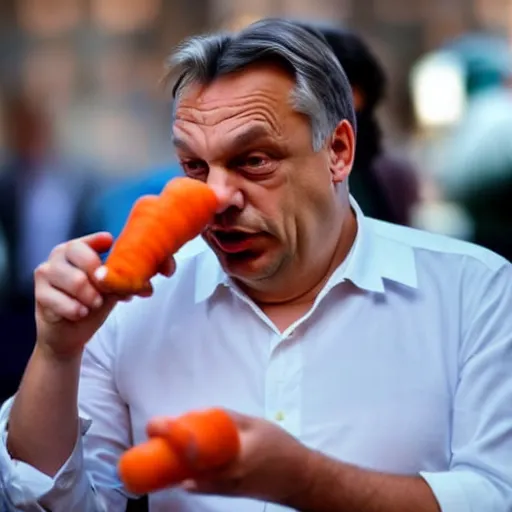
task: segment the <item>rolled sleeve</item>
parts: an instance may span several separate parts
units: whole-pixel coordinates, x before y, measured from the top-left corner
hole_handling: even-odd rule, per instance
[[[86,346],[82,360],[78,393],[79,429],[75,446],[71,455],[55,476],[51,478],[25,463],[12,459],[6,449],[8,420],[14,397],[7,401],[0,410],[0,489],[4,498],[10,505],[10,510],[27,512],[49,510],[53,512],[120,512],[126,509],[127,498],[135,497],[124,489],[117,472],[117,463],[122,453],[132,445],[128,407],[118,393],[112,369],[116,359],[116,323],[114,311]]]
[[[12,397],[2,407],[0,411],[0,478],[2,490],[2,498],[8,510],[25,511],[43,511],[45,506],[50,506],[53,512],[68,512],[72,510],[78,510],[77,506],[80,502],[80,510],[95,512],[103,512],[105,509],[84,469],[82,438],[90,427],[91,420],[81,417],[77,439],[73,452],[65,463],[53,478],[25,463],[11,458],[6,448],[8,420],[13,401]]]
[[[424,472],[420,474],[431,488],[443,512],[512,512],[512,305],[512,265],[507,264],[489,277],[474,272],[470,278],[478,280],[484,288],[481,294],[467,294],[466,308],[464,314],[465,330],[459,353],[459,379],[454,398],[451,443],[451,462],[448,472]],[[472,285],[469,289],[479,289]]]
[[[506,496],[501,497],[496,488],[492,485],[490,481],[479,475],[470,471],[452,471],[435,473],[427,472],[421,472],[420,474],[430,487],[438,502],[442,512],[469,512],[476,511],[481,512],[485,511],[508,512],[510,509],[504,507]]]

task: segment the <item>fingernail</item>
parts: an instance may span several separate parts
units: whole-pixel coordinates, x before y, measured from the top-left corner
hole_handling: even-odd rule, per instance
[[[101,266],[95,270],[94,275],[99,281],[101,281],[105,278],[107,274],[107,270],[105,266]]]
[[[88,315],[89,311],[87,310],[89,309],[84,306],[81,306],[79,310],[79,313],[80,317],[84,317]]]
[[[99,297],[96,297],[93,303],[94,308],[100,308],[103,304],[103,300],[101,296],[97,296]]]

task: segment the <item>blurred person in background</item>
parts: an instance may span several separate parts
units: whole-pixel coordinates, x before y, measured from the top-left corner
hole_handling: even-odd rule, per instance
[[[512,253],[512,55],[507,41],[497,36],[482,34],[469,34],[452,42],[442,49],[450,52],[459,59],[465,72],[464,80],[467,97],[466,109],[461,119],[442,142],[436,161],[436,175],[444,198],[461,206],[469,217],[472,232],[471,241],[495,251],[511,261]]]
[[[53,139],[53,126],[43,107],[22,94],[17,93],[6,96],[3,117],[6,151],[5,160],[0,163],[0,221],[5,233],[8,247],[9,279],[8,287],[9,303],[23,305],[32,303],[33,287],[33,271],[46,258],[53,247],[71,236],[80,236],[89,232],[87,221],[83,215],[84,209],[97,191],[95,178],[87,167],[82,167],[59,154]]]
[[[0,384],[0,400],[14,391],[35,339],[33,273],[37,266],[46,259],[54,246],[72,237],[82,236],[93,229],[85,215],[87,205],[96,192],[96,181],[88,168],[83,168],[58,154],[52,134],[53,127],[41,104],[20,92],[6,91],[3,96],[2,119],[5,151],[0,166],[0,229],[4,236],[4,245],[6,256],[6,271],[2,286],[0,309],[0,322],[2,330],[2,343],[0,347],[0,373],[4,382]],[[8,344],[3,341],[9,339],[17,342]]]
[[[318,30],[326,39],[344,69],[353,91],[358,135],[354,166],[349,180],[350,192],[359,203],[364,213],[370,217],[385,221],[403,225],[411,225],[413,209],[419,200],[419,183],[416,171],[410,163],[389,153],[384,147],[382,130],[377,115],[377,110],[385,97],[387,82],[386,74],[381,64],[361,35],[348,29],[321,22],[314,23],[301,23],[304,27]]]

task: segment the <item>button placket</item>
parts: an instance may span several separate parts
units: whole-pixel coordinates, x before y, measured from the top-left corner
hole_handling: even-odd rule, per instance
[[[265,411],[266,419],[273,422],[276,422],[279,415],[279,404],[282,391],[283,370],[282,365],[282,350],[280,350],[280,336],[276,336],[277,339],[272,340],[271,352],[266,373],[265,386]]]
[[[283,372],[286,377],[283,381],[280,407],[284,414],[284,419],[282,424],[290,434],[299,437],[301,432],[301,413],[302,391],[303,364],[301,343],[296,338],[285,345],[285,372]]]
[[[302,353],[300,344],[293,340],[293,333],[285,338],[281,337],[274,341],[274,349],[271,354],[266,377],[266,418],[280,426],[296,437],[300,436],[301,408]]]

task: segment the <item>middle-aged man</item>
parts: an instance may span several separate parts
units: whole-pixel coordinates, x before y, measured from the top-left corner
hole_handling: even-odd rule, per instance
[[[223,205],[202,236],[209,247],[194,244],[162,272],[173,276],[155,278],[153,295],[126,303],[98,293],[95,276],[101,261],[98,254],[110,248],[111,235],[100,233],[58,246],[35,274],[37,341],[18,394],[4,405],[0,418],[2,498],[20,510],[119,512],[126,506],[126,493],[116,474],[116,463],[124,450],[150,436],[164,436],[168,417],[216,405],[230,410],[240,427],[242,450],[239,459],[219,472],[149,496],[149,510],[258,512],[291,509],[313,512],[509,512],[512,507],[512,268],[503,258],[477,246],[365,218],[349,194],[347,183],[354,157],[355,131],[351,89],[336,59],[322,40],[292,22],[267,18],[238,33],[191,38],[174,56],[178,76],[173,137],[185,173],[214,187]]]

